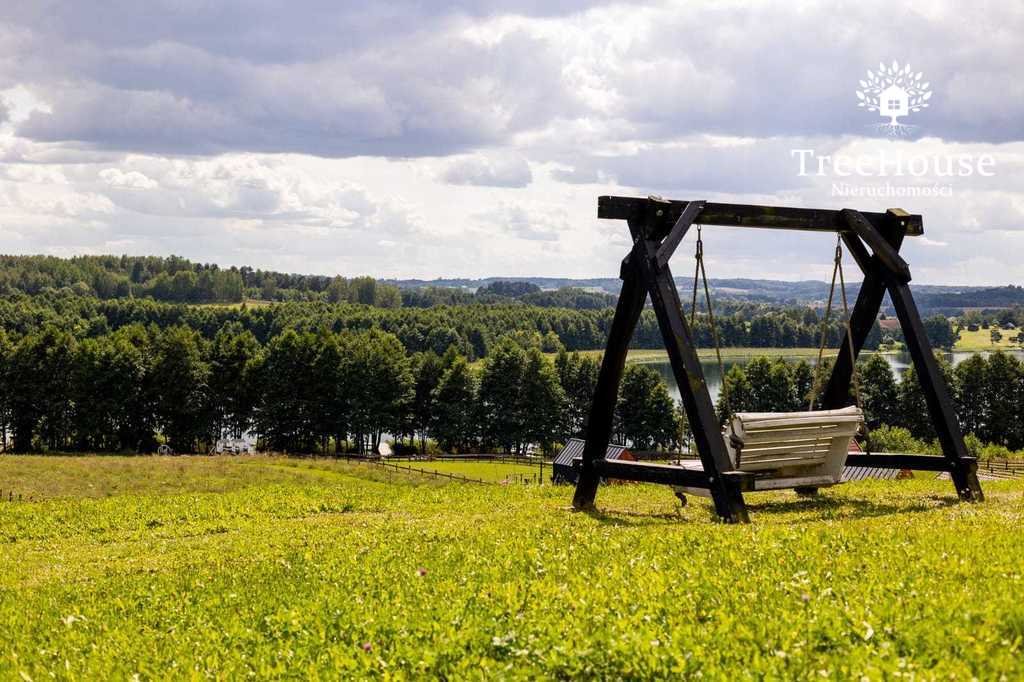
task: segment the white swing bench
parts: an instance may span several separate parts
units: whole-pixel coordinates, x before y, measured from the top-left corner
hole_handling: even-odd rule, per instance
[[[733,416],[723,436],[733,472],[742,472],[752,477],[751,490],[758,491],[798,488],[815,489],[840,483],[852,439],[864,423],[863,410],[852,405],[844,409],[785,413],[738,413]],[[710,497],[709,489],[673,486],[677,495],[690,494]],[[682,461],[681,467],[702,471],[701,461]]]

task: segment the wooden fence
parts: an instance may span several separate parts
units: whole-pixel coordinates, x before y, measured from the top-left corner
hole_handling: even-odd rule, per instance
[[[986,460],[979,460],[977,464],[979,474],[983,473],[998,478],[1020,478],[1024,477],[1024,459],[988,459]]]
[[[6,493],[0,488],[0,502],[19,502],[24,501],[23,494],[14,492],[13,490],[7,490]],[[28,501],[33,501],[33,497],[29,496]]]
[[[504,454],[471,454],[463,455],[443,454],[441,455],[390,455],[386,457],[387,461],[463,461],[504,463],[538,467],[541,459]],[[550,460],[544,459],[544,464],[549,466]]]
[[[454,456],[450,458],[432,458],[436,461],[484,461],[498,463],[513,463],[533,467],[534,471],[529,471],[509,473],[502,480],[485,480],[481,478],[474,478],[459,474],[439,471],[395,463],[396,457],[388,457],[387,460],[364,458],[346,458],[350,461],[358,462],[381,467],[385,469],[413,473],[462,482],[493,485],[500,484],[513,484],[540,485],[550,476],[551,462],[544,462],[542,467],[540,462],[533,462],[525,461],[521,458],[510,458],[498,459],[497,456],[485,456],[478,459],[472,459],[468,457]],[[403,458],[399,461],[427,461],[422,459],[411,459]]]
[[[505,484],[514,484],[537,485],[543,484],[548,475],[540,471],[534,471],[527,473],[513,473],[506,476],[500,483]]]
[[[403,466],[399,464],[379,460],[367,459],[354,459],[350,461],[359,462],[382,468],[425,475],[468,483],[483,484],[489,483],[482,479],[476,479],[456,474],[423,469],[409,466]]]

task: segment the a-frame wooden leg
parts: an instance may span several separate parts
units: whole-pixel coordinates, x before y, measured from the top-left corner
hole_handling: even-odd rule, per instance
[[[708,482],[716,513],[724,521],[731,523],[749,523],[747,510],[738,482],[723,476],[722,472],[732,469],[719,424],[690,331],[683,315],[678,293],[669,266],[658,268],[656,259],[658,243],[644,239],[638,246],[643,246],[644,258],[637,258],[644,281],[648,288],[674,374]]]
[[[844,235],[844,241],[864,274],[864,278],[850,318],[854,356],[850,356],[850,344],[847,339],[847,332],[843,332],[837,357],[829,380],[823,393],[821,404],[823,409],[839,409],[850,404],[850,389],[853,367],[879,313],[886,289],[886,277],[885,268],[877,259],[869,255],[858,237],[854,235]],[[886,238],[898,252],[906,232],[894,221],[886,226]]]
[[[975,461],[969,457],[948,388],[926,336],[925,330],[908,285],[890,278],[889,286],[890,296],[903,330],[904,337],[913,360],[929,412],[941,446],[950,467],[950,474],[960,498],[967,501],[983,501],[983,494],[977,477]]]
[[[851,319],[854,358],[850,357],[848,344],[844,334],[839,354],[821,403],[825,409],[835,409],[848,404],[853,365],[874,322],[887,289],[898,317],[921,384],[926,403],[959,497],[965,500],[983,500],[983,495],[976,473],[976,464],[969,458],[948,388],[935,359],[908,284],[896,273],[886,268],[876,256],[869,256],[857,236],[844,235],[844,239],[865,275]],[[901,216],[890,210],[882,236],[898,252],[906,232]]]
[[[604,458],[611,435],[619,385],[622,377],[629,344],[646,300],[647,292],[635,264],[638,260],[635,255],[624,263],[621,275],[623,282],[605,350],[586,427],[586,434],[582,465],[573,500],[573,506],[577,509],[588,509],[593,507],[600,479],[593,466],[593,461]]]
[[[850,404],[850,389],[852,378],[853,366],[875,322],[885,294],[885,287],[883,277],[869,270],[864,279],[850,318],[854,356],[850,356],[850,344],[847,339],[847,331],[843,333],[836,360],[820,401],[823,409],[839,409]]]

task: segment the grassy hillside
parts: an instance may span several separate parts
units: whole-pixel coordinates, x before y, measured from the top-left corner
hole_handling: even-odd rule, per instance
[[[257,458],[0,457],[0,488],[32,501],[0,502],[0,679],[90,678],[307,677],[329,678],[669,678],[701,674],[708,678],[887,677],[1019,679],[1024,673],[1024,568],[1024,482],[987,483],[987,503],[957,505],[949,483],[923,480],[849,484],[812,503],[783,492],[752,498],[754,525],[730,528],[712,522],[707,505],[698,500],[681,510],[667,489],[637,485],[607,486],[598,498],[601,515],[570,513],[568,488],[446,484],[338,462]]]

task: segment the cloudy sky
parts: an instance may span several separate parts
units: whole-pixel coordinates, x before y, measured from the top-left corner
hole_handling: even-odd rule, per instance
[[[967,284],[1019,284],[1024,278],[1024,4],[1007,2],[953,3],[677,2],[641,3],[523,0],[349,2],[345,0],[92,2],[40,0],[0,3],[0,253],[85,253],[176,254],[203,261],[310,273],[407,277],[516,275],[613,276],[628,244],[624,224],[596,219],[596,198],[602,194],[648,195],[750,203],[880,210],[897,205],[925,216],[926,238],[910,240],[905,248],[917,282]],[[710,228],[705,237],[711,275],[824,280],[828,275],[832,242],[827,236]],[[991,175],[947,178],[927,175],[889,178],[801,174],[793,149],[812,149],[816,155],[974,160],[991,156]],[[932,95],[926,107],[899,120],[910,127],[894,138],[877,125],[886,119],[857,105],[859,82],[893,61],[921,74]],[[928,196],[840,196],[837,181],[867,191],[874,186],[945,188]]]

